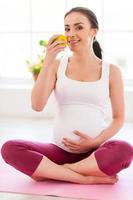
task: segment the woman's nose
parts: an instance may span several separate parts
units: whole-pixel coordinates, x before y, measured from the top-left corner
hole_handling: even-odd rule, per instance
[[[75,36],[75,31],[74,30],[70,30],[68,34],[67,32],[67,36],[71,37]]]

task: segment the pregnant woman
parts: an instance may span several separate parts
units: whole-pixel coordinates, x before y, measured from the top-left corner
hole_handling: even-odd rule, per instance
[[[111,137],[115,135],[120,129],[124,122],[124,106],[123,83],[120,70],[117,66],[108,63],[103,60],[100,46],[96,38],[97,33],[99,28],[97,19],[94,13],[89,9],[81,7],[76,7],[67,12],[64,18],[65,35],[67,39],[68,46],[72,52],[71,56],[65,56],[59,60],[56,59],[57,54],[65,49],[62,40],[56,40],[58,35],[52,36],[48,43],[47,50],[44,63],[40,73],[32,91],[32,108],[37,111],[42,111],[44,108],[52,91],[54,91],[57,102],[58,111],[57,111],[54,124],[53,143],[42,143],[30,141],[18,140],[11,140],[3,144],[1,151],[2,156],[5,162],[36,180],[53,179],[85,184],[114,184],[118,181],[117,173],[124,169],[129,167],[133,158],[133,147],[125,141],[119,140],[111,140]],[[112,111],[112,122],[109,124],[105,123],[104,118],[105,109],[109,100],[111,101]]]

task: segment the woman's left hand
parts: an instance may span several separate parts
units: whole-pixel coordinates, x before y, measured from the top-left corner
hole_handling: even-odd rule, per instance
[[[76,130],[77,131],[72,132],[81,138],[77,141],[78,140],[74,140],[67,138],[63,138],[63,139],[62,143],[70,150],[75,153],[83,153],[88,152],[96,148],[96,147],[94,143],[94,139],[89,136],[86,134],[80,132]]]

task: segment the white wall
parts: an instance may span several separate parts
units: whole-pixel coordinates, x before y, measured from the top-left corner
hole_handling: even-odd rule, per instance
[[[4,116],[25,117],[33,117],[37,118],[52,117],[54,116],[54,112],[56,112],[56,105],[54,97],[54,94],[51,95],[47,104],[46,108],[41,112],[36,112],[31,109],[31,90],[30,88],[24,89],[26,88],[2,88],[1,86],[0,91],[0,116]],[[126,108],[126,120],[128,121],[132,121],[133,123],[133,105],[132,107],[133,101],[133,89],[128,88],[125,92]],[[107,116],[110,116],[110,108],[107,112]]]
[[[130,88],[125,91],[125,96],[126,110],[126,120],[129,121],[133,122],[133,88],[130,89]]]
[[[0,88],[0,115],[3,116],[28,117],[33,117],[42,118],[46,117],[48,118],[53,117],[55,110],[55,103],[54,94],[51,95],[47,104],[44,111],[40,112],[35,112],[37,111],[32,110],[31,105],[31,89],[20,88],[16,89],[6,88]]]

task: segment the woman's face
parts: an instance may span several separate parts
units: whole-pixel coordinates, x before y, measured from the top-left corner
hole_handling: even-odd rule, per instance
[[[64,22],[65,30],[65,34],[68,40],[68,45],[72,51],[73,50],[76,48],[76,49],[82,46],[82,47],[87,45],[91,45],[91,42],[94,36],[96,35],[97,29],[91,28],[91,25],[87,17],[82,14],[78,12],[73,12],[66,16]]]

